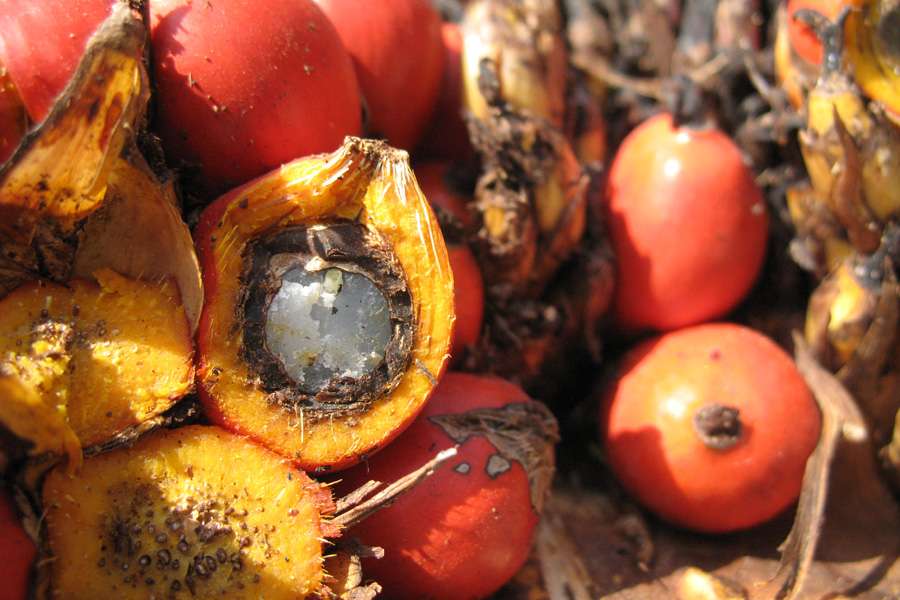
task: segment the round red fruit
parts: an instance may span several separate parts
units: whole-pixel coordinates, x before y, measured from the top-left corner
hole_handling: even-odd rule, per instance
[[[463,238],[454,240],[454,236],[459,237],[459,231],[444,231],[447,244],[450,263],[454,278],[454,299],[456,318],[451,345],[451,355],[454,361],[458,361],[467,347],[474,346],[478,341],[482,327],[484,310],[484,284],[479,264]],[[473,225],[473,219],[467,208],[467,202],[465,198],[452,190],[448,180],[449,164],[441,162],[428,162],[416,166],[415,170],[417,179],[421,188],[429,202],[436,211],[441,211],[453,218],[464,232]]]
[[[537,456],[546,456],[552,473],[552,444],[555,434],[555,422],[543,406],[529,399],[520,388],[501,379],[449,372],[437,387],[423,414],[397,439],[368,462],[344,473],[340,487],[347,492],[371,479],[390,482],[414,470],[443,450],[459,443],[458,455],[388,508],[374,514],[347,533],[362,541],[384,547],[385,558],[363,564],[364,571],[383,586],[386,597],[401,599],[459,600],[487,597],[513,576],[527,558],[538,517],[533,501],[543,496],[543,490],[530,488],[529,475],[522,464],[493,444],[482,425],[504,418],[505,414],[532,415],[532,424],[541,424],[533,431],[547,434],[528,439],[528,426],[521,417],[517,421],[522,428],[520,442],[536,441]]]
[[[335,26],[352,57],[361,89],[369,110],[368,133],[383,136],[394,146],[408,150],[413,149],[424,131],[433,112],[441,84],[444,53],[440,34],[441,19],[429,0],[384,0],[363,5],[357,0],[316,0]]]
[[[333,26],[312,0],[219,0],[212,2],[192,2],[188,0],[153,0],[149,6],[158,110],[156,126],[170,157],[199,167],[208,192],[221,192],[301,156],[337,149],[346,135],[358,135],[361,127],[361,104],[353,65]]]
[[[772,518],[790,506],[799,495],[806,461],[818,441],[821,420],[819,410],[792,360],[768,338],[743,326],[722,323],[702,325],[671,332],[641,344],[626,355],[617,378],[605,394],[600,425],[609,464],[625,488],[650,510],[674,524],[704,532],[725,532],[747,528]]]
[[[0,4],[0,62],[7,70],[32,120],[38,123],[46,117],[54,101],[71,78],[82,56],[88,39],[110,13],[117,0],[7,0]]]
[[[796,12],[803,9],[816,11],[831,20],[836,19],[844,7],[850,7],[860,4],[860,0],[788,0],[787,5],[788,36],[790,41],[790,45],[799,56],[808,63],[814,65],[821,65],[824,56],[824,52],[822,44],[814,30],[805,23],[795,18]]]
[[[661,114],[641,124],[627,136],[614,158],[607,182],[606,195],[610,235],[618,261],[619,275],[613,311],[619,326],[626,330],[654,329],[667,330],[716,318],[731,310],[750,290],[763,263],[769,224],[765,200],[735,143],[717,128],[676,127],[669,114]]]
[[[436,107],[431,119],[430,126],[421,143],[418,152],[423,156],[463,161],[471,157],[473,152],[466,125],[462,117],[462,73],[461,56],[463,40],[459,24],[445,21],[441,26],[441,35],[445,52],[442,81]]]
[[[0,563],[0,579],[3,583],[3,588],[0,592],[0,597],[11,600],[16,599],[24,599],[29,597],[29,583],[31,567],[36,555],[36,547],[20,523],[11,496],[4,490],[0,488],[0,555],[3,559]]]

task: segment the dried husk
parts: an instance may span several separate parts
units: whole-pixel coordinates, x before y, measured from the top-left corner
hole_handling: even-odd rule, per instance
[[[63,284],[76,277],[99,281],[94,274],[107,269],[153,284],[171,279],[177,282],[180,302],[194,331],[202,304],[201,274],[189,231],[180,214],[171,181],[163,182],[152,172],[136,147],[137,136],[142,128],[151,90],[143,58],[148,35],[140,15],[123,3],[118,5],[89,41],[76,73],[56,102],[47,118],[25,137],[9,161],[0,166],[0,298],[27,281],[49,280]],[[55,448],[46,447],[47,436],[30,449],[30,453],[65,450],[76,467],[79,459],[71,444],[61,442],[72,437],[68,431],[52,437],[59,441]],[[145,424],[131,426],[99,444],[102,448],[168,421],[158,415]],[[33,381],[22,390],[23,379],[13,383],[20,390],[14,397],[21,403],[31,394],[38,403],[48,403]],[[59,426],[67,429],[64,417]]]
[[[508,461],[515,461],[521,464],[528,477],[532,507],[537,514],[541,514],[549,492],[555,470],[554,444],[559,440],[558,424],[546,405],[533,401],[525,403],[512,403],[499,408],[469,410],[462,413],[431,416],[430,420],[437,425],[456,443],[461,445],[472,436],[483,436],[495,447],[500,455]]]
[[[523,292],[531,298],[539,297],[561,263],[571,255],[585,231],[587,182],[569,141],[562,133],[566,108],[566,55],[560,16],[557,5],[526,0],[480,0],[469,5],[463,25],[464,38],[463,61],[464,100],[472,143],[484,161],[484,171],[475,192],[475,206],[480,222],[476,246],[488,281],[488,293],[501,301]]]
[[[384,553],[382,548],[365,546],[354,538],[349,539],[341,538],[325,558],[324,567],[326,571],[327,592],[318,595],[323,600],[370,600],[377,597],[381,591],[381,587],[376,581],[366,581],[362,568],[362,558],[374,558],[383,559]]]
[[[6,292],[24,280],[42,276],[62,282],[69,277],[79,229],[85,219],[101,205],[106,195],[108,175],[131,134],[129,130],[135,126],[149,97],[149,88],[141,60],[146,34],[141,21],[121,6],[100,29],[90,43],[76,73],[45,121],[27,135],[9,161],[0,166],[0,243],[3,264],[0,292]]]
[[[464,367],[494,373],[522,384],[536,397],[555,402],[572,403],[567,386],[576,383],[569,374],[590,362],[598,364],[602,360],[604,328],[615,285],[615,261],[606,232],[602,195],[603,169],[596,165],[586,170],[591,175],[587,193],[587,230],[574,253],[559,269],[550,285],[540,300],[513,298],[496,303],[486,312],[484,332],[478,345],[465,358]]]
[[[161,182],[150,170],[136,146],[136,136],[142,125],[150,92],[143,56],[147,34],[140,16],[121,3],[90,40],[78,69],[45,121],[28,134],[9,161],[0,166],[0,295],[29,279],[46,278],[62,282],[73,276],[91,277],[93,272],[105,266],[130,277],[152,280],[175,277],[193,329],[197,326],[202,299],[199,268],[187,225],[182,221],[171,181]]]

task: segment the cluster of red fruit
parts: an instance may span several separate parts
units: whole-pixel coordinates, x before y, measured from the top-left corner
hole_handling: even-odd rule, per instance
[[[642,124],[626,137],[611,165],[606,191],[610,233],[619,267],[614,313],[617,325],[626,332],[663,331],[662,335],[637,345],[624,357],[618,377],[605,395],[600,424],[610,465],[625,487],[655,513],[678,525],[706,532],[723,532],[746,528],[770,519],[791,505],[799,495],[806,461],[818,441],[820,424],[818,409],[794,363],[775,343],[752,329],[729,323],[711,323],[727,315],[748,294],[763,266],[768,230],[766,202],[735,142],[710,123],[677,125],[670,114],[659,115]]]
[[[335,150],[347,135],[387,138],[390,144],[428,158],[458,158],[471,152],[460,112],[460,34],[457,24],[445,23],[427,0],[396,0],[362,11],[354,0],[271,0],[262,6],[250,1],[155,0],[146,4],[150,25],[152,74],[156,91],[154,131],[161,138],[168,160],[182,169],[198,191],[212,197],[301,156]],[[89,37],[109,13],[114,0],[54,0],[38,3],[12,2],[0,12],[0,63],[5,71],[0,83],[0,161],[8,158],[31,123],[42,121],[74,72]],[[450,247],[453,274],[461,281],[458,303],[459,320],[453,344],[459,348],[477,341],[483,309],[482,278],[472,254],[463,244]],[[425,163],[416,170],[428,199],[464,221],[470,220],[460,199],[445,186],[443,163]]]
[[[356,0],[273,0],[261,3],[244,0],[152,0],[142,4],[149,30],[150,73],[155,93],[150,128],[160,139],[167,160],[181,172],[187,193],[198,194],[202,203],[298,157],[335,150],[347,136],[383,137],[394,146],[435,158],[470,152],[459,109],[459,34],[455,26],[445,25],[428,0],[392,0],[364,10]],[[461,444],[458,465],[471,465],[471,472],[447,469],[419,486],[399,502],[349,533],[378,543],[392,559],[365,564],[367,574],[382,584],[392,597],[417,597],[451,585],[481,598],[507,581],[525,561],[537,520],[527,473],[518,463],[492,474],[480,469],[498,450],[486,438],[454,439],[429,418],[530,401],[517,386],[496,378],[451,374],[444,377],[425,411],[395,444],[356,469],[342,474],[336,489],[348,491],[370,479],[392,481],[420,466],[440,449]],[[41,3],[12,1],[0,8],[0,161],[7,159],[33,126],[45,119],[82,59],[86,42],[115,6],[115,0],[51,0]],[[481,327],[483,299],[481,272],[466,245],[449,246],[450,258],[462,298],[457,298],[458,323],[453,342],[454,349],[476,343]],[[12,594],[22,593],[35,552],[6,501],[0,503],[0,548],[22,560],[6,562],[4,571]],[[468,217],[462,200],[444,185],[445,163],[424,163],[419,171],[422,186],[433,203],[464,222]],[[199,232],[215,212],[215,204],[200,217]]]
[[[819,416],[813,399],[791,361],[773,342],[741,326],[709,323],[726,315],[746,296],[762,268],[769,225],[765,201],[736,145],[712,124],[698,127],[674,123],[671,115],[659,115],[635,129],[621,145],[607,173],[605,206],[619,273],[613,312],[615,326],[628,334],[650,330],[669,332],[636,346],[625,358],[618,378],[605,397],[601,427],[610,463],[623,484],[643,503],[673,523],[705,531],[728,531],[751,526],[777,514],[797,498],[805,462],[819,435]],[[443,23],[428,0],[393,0],[369,6],[355,0],[150,0],[146,2],[156,103],[152,125],[169,159],[187,175],[195,192],[210,198],[301,156],[334,150],[347,135],[369,135],[429,158],[456,159],[471,153],[460,114],[459,33],[455,25]],[[523,564],[536,521],[525,470],[513,464],[503,478],[477,477],[429,480],[392,508],[361,525],[356,534],[378,540],[392,558],[368,569],[395,597],[421,597],[443,586],[455,586],[478,598],[495,590]],[[5,160],[32,123],[41,122],[73,73],[87,40],[115,3],[110,0],[20,0],[0,8],[0,160]],[[398,442],[346,476],[347,490],[369,478],[388,480],[411,470],[434,452],[455,442],[428,417],[523,401],[522,390],[498,379],[452,374],[443,379],[425,412]],[[448,248],[456,282],[457,324],[452,344],[454,357],[479,339],[484,303],[482,275],[469,249],[461,244]],[[429,201],[465,225],[471,221],[464,199],[447,190],[445,163],[421,163],[415,171]],[[484,439],[466,440],[461,464],[483,464],[496,450]],[[22,542],[4,537],[2,547],[17,548]]]

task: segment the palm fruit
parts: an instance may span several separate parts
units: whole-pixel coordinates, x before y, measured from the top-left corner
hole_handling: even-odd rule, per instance
[[[137,149],[136,140],[150,93],[142,58],[146,35],[140,16],[120,4],[92,38],[75,74],[44,122],[27,134],[9,161],[0,166],[0,385],[6,393],[0,408],[0,424],[34,454],[48,451],[68,455],[72,468],[79,463],[81,447],[107,446],[129,439],[156,421],[193,387],[192,332],[197,322],[202,297],[198,265],[188,229],[181,219],[171,181],[159,181]]]
[[[900,252],[900,230],[893,223],[888,229],[878,250],[870,255],[854,254],[846,258],[824,278],[810,298],[805,330],[807,340],[812,350],[823,364],[836,372],[852,362],[866,336],[875,325],[883,331],[876,332],[885,338],[885,353],[890,349],[890,340],[897,338],[896,323],[886,322],[884,317],[895,310],[885,307],[885,303],[895,305],[898,301],[893,269]],[[880,357],[877,363],[868,366],[878,368],[876,364],[884,364],[884,357]]]
[[[786,203],[790,218],[796,230],[796,236],[790,248],[792,256],[799,264],[820,278],[839,266],[845,258],[853,254],[853,249],[849,242],[845,239],[840,225],[825,203],[821,201],[809,182],[805,181],[790,186],[786,191]]]
[[[21,521],[29,536],[38,542],[39,556],[33,568],[29,597],[38,598],[264,598],[372,599],[381,589],[377,582],[364,582],[360,557],[384,555],[380,548],[363,546],[354,540],[341,539],[343,530],[361,523],[427,479],[458,453],[455,447],[429,455],[430,459],[389,483],[369,480],[343,497],[333,498],[330,486],[311,479],[290,460],[220,428],[206,425],[190,425],[173,429],[161,428],[145,435],[132,446],[118,448],[86,458],[76,478],[67,473],[61,465],[48,472],[34,469],[18,478],[17,501],[24,514]]]
[[[788,195],[788,206],[802,243],[811,250],[810,266],[820,274],[829,274],[811,301],[807,327],[807,337],[822,359],[828,347],[834,354],[825,361],[833,368],[839,368],[850,360],[872,320],[884,277],[894,269],[881,263],[885,260],[896,261],[896,222],[900,207],[900,133],[879,111],[868,106],[842,62],[844,22],[850,11],[846,8],[836,22],[829,22],[819,14],[806,10],[798,11],[796,16],[814,27],[822,40],[825,52],[821,76],[807,97],[807,124],[800,134],[801,151],[811,180],[811,189],[795,188]]]
[[[807,98],[807,125],[800,133],[800,145],[811,182],[811,191],[794,190],[788,197],[788,206],[804,247],[818,249],[809,266],[824,278],[811,296],[807,309],[805,336],[818,361],[831,370],[854,396],[867,419],[871,437],[878,446],[888,443],[891,433],[888,426],[897,412],[898,383],[896,355],[900,346],[900,289],[897,284],[897,266],[900,260],[900,132],[877,103],[867,103],[856,83],[864,84],[867,75],[854,57],[855,82],[842,62],[844,23],[849,14],[850,54],[859,42],[858,16],[846,8],[834,23],[811,11],[798,11],[797,16],[815,29],[823,43],[824,57],[821,75]]]
[[[774,16],[775,22],[774,59],[775,73],[779,84],[795,109],[801,109],[805,102],[807,93],[813,88],[820,74],[823,60],[823,48],[814,31],[801,19],[796,18],[798,14],[812,9],[830,19],[836,18],[843,9],[858,7],[862,0],[789,0],[779,4]]]
[[[321,472],[350,466],[389,442],[414,419],[446,366],[454,318],[453,280],[445,244],[436,220],[411,171],[406,154],[377,141],[350,138],[333,154],[301,158],[221,197],[204,211],[195,234],[203,268],[206,298],[198,336],[200,393],[210,419],[225,427],[250,436],[308,469]]]
[[[843,66],[843,22],[849,13],[846,9],[835,23],[824,23],[820,15],[807,11],[798,11],[798,17],[808,20],[821,31],[825,52],[821,76],[807,98],[807,125],[800,135],[801,148],[813,188],[845,231],[848,240],[859,252],[870,253],[877,248],[883,223],[900,214],[900,187],[895,183],[900,172],[900,133],[878,110],[870,110],[856,85]]]
[[[816,78],[816,68],[797,56],[791,45],[788,30],[788,16],[785,4],[780,4],[775,13],[776,32],[773,50],[775,72],[778,83],[784,91],[790,103],[796,108],[802,107],[809,89],[814,86]]]
[[[214,426],[191,426],[149,433],[133,447],[119,449],[86,459],[77,479],[58,468],[47,475],[42,487],[42,503],[46,513],[45,551],[38,579],[45,597],[85,598],[210,597],[300,598],[327,592],[323,564],[325,538],[337,536],[339,530],[329,519],[336,508],[328,488],[311,480],[281,457]]]
[[[900,126],[900,37],[897,32],[897,23],[900,18],[900,4],[895,0],[869,0],[863,3],[862,9],[850,15],[847,30],[847,49],[849,61],[852,64],[856,81],[866,94],[884,108],[886,116],[896,124]]]
[[[469,4],[463,24],[463,63],[464,105],[470,116],[469,126],[473,144],[485,162],[484,172],[476,187],[475,204],[480,221],[477,246],[488,278],[490,295],[506,299],[526,290],[531,297],[538,297],[560,264],[570,255],[584,233],[586,179],[568,140],[562,134],[566,108],[566,56],[561,19],[555,4],[527,0],[485,0]]]

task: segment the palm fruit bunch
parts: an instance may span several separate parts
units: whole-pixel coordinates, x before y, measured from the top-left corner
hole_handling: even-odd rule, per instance
[[[900,192],[897,183],[900,170],[900,135],[896,119],[897,75],[896,36],[891,34],[891,23],[900,16],[900,9],[891,2],[872,1],[860,4],[845,2],[831,10],[831,16],[812,7],[798,10],[791,17],[814,33],[821,43],[822,61],[813,84],[802,95],[805,122],[797,135],[808,179],[787,191],[788,208],[797,233],[791,253],[820,280],[809,300],[804,334],[815,356],[847,387],[862,408],[873,437],[890,469],[898,469],[889,447],[900,391],[897,359],[900,354],[900,322],[897,317],[900,288],[896,287],[900,265]]]
[[[466,368],[488,369],[523,382],[544,396],[563,394],[565,373],[580,356],[600,357],[602,321],[612,296],[614,270],[600,206],[601,168],[606,158],[606,126],[601,110],[604,86],[594,85],[571,63],[567,24],[558,3],[514,0],[467,2],[460,24],[462,43],[462,103],[471,141],[479,160],[470,212],[475,216],[468,232],[486,280],[485,332],[477,349],[467,358]]]
[[[551,412],[512,383],[483,375],[446,374],[455,314],[453,276],[441,228],[412,171],[408,154],[381,140],[357,137],[362,104],[351,57],[323,9],[310,1],[286,3],[256,26],[277,28],[268,38],[310,61],[296,78],[349,77],[348,98],[328,99],[296,89],[274,101],[296,103],[259,112],[240,95],[250,87],[250,103],[285,85],[277,66],[211,99],[221,69],[173,78],[173,64],[160,59],[172,37],[209,23],[217,35],[221,15],[234,28],[247,3],[192,5],[90,1],[61,15],[66,35],[49,39],[56,48],[72,43],[72,55],[44,65],[33,32],[57,23],[37,6],[0,7],[3,145],[0,187],[0,536],[8,598],[126,598],[373,598],[388,584],[388,597],[415,597],[465,576],[470,595],[484,596],[498,589],[525,561],[553,475],[557,424]],[[268,154],[292,123],[268,129],[253,119],[290,119],[292,110],[304,118],[296,127],[323,128],[330,138],[319,147],[290,148],[287,158]],[[405,552],[452,553],[408,578]],[[330,110],[341,100],[351,107],[348,125],[338,127]],[[236,142],[247,122],[253,125],[257,154]],[[468,564],[485,556],[491,568],[472,577]],[[173,14],[193,10],[178,29],[165,30]],[[185,120],[198,98],[210,115]],[[224,128],[230,147],[220,155],[215,127]],[[419,528],[428,526],[447,535],[438,545]],[[199,62],[218,66],[224,55],[211,52]],[[465,518],[447,521],[444,513],[463,506]],[[391,445],[401,459],[372,456]],[[227,56],[245,57],[221,37]],[[188,105],[171,87],[186,85]],[[180,115],[175,135],[165,124]]]
[[[8,0],[0,5],[0,548],[4,598],[232,598],[581,600],[589,598],[714,600],[897,595],[900,509],[888,483],[900,484],[900,58],[897,0],[390,0]]]

